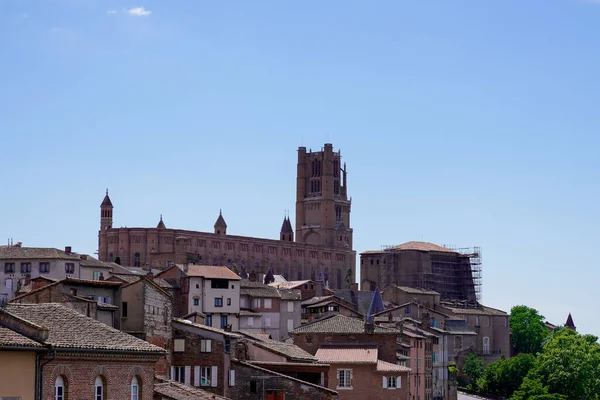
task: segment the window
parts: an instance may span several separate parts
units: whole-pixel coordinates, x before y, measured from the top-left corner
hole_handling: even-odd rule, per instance
[[[409,314],[411,313],[411,309],[410,306],[406,306],[404,312],[405,310],[405,314]]]
[[[31,263],[29,262],[22,262],[20,265],[21,269],[21,273],[30,273],[31,271]]]
[[[136,252],[134,256],[134,267],[140,267],[140,253],[138,252]]]
[[[185,379],[185,367],[183,366],[172,366],[171,368],[172,374],[171,379],[178,382],[183,383],[184,383]]]
[[[193,305],[195,306],[199,306],[199,298],[194,298],[193,301]]]
[[[122,318],[127,318],[128,312],[128,304],[125,300],[123,303],[122,301]]]
[[[252,317],[248,317],[248,326],[253,326],[254,324],[254,318]]]
[[[209,339],[201,339],[201,352],[210,353],[211,351],[211,347],[212,341]]]
[[[476,316],[475,319],[475,326],[478,327],[480,326],[479,316]]]
[[[216,289],[227,289],[228,287],[228,280],[224,279],[211,279],[211,288]]]
[[[287,311],[290,312],[294,312],[294,302],[292,301],[288,301],[287,306]]]
[[[185,339],[178,338],[180,339],[174,339],[173,346],[174,344],[174,352],[184,352],[185,350]]]
[[[227,306],[231,306],[231,298],[227,298]]]
[[[131,384],[131,400],[139,400],[140,398],[140,393],[138,381],[137,377],[133,377]]]
[[[352,388],[352,370],[350,369],[339,369],[338,372],[338,384],[337,388]]]
[[[487,326],[491,326],[492,317],[487,317]]]
[[[101,376],[97,376],[95,380],[94,389],[94,400],[104,400],[104,380]]]
[[[268,298],[269,299],[264,299],[263,304],[264,308],[266,309],[270,309],[272,306],[272,299]]]
[[[47,262],[40,262],[39,265],[39,272],[42,273],[46,273],[50,272],[50,264]]]
[[[212,315],[207,315],[205,318],[205,325],[208,326],[212,327]]]
[[[65,389],[64,380],[62,376],[58,376],[56,379],[54,393],[55,393],[54,398],[56,400],[65,400]]]
[[[394,389],[397,387],[396,384],[396,377],[391,376],[389,377],[384,377],[386,376],[382,377],[382,387],[385,388]]]
[[[226,315],[222,315],[221,318],[221,329],[225,329],[227,327],[228,323],[228,316]]]
[[[294,328],[294,323],[293,319],[288,319],[287,322],[287,329],[288,331],[292,331]]]
[[[271,325],[271,318],[269,317],[265,317],[264,323],[265,327],[270,327]]]
[[[214,301],[215,307],[223,307],[223,298],[215,298]]]
[[[233,369],[229,371],[229,386],[233,387],[234,385],[235,387],[235,369],[234,371]]]
[[[212,367],[204,367],[204,366],[200,368],[201,375],[201,386],[211,386],[212,378]]]
[[[484,337],[483,340],[483,354],[485,355],[489,355],[490,353],[490,344],[489,337]]]
[[[260,299],[253,299],[253,307],[256,308],[260,308]]]
[[[94,271],[93,274],[93,280],[100,280],[101,272],[99,271]]]
[[[257,382],[255,381],[250,381],[250,392],[253,393],[257,393]]]
[[[508,318],[506,317],[504,317],[504,327],[507,327],[508,325]]]
[[[14,273],[15,271],[15,264],[13,263],[5,263],[5,273]]]
[[[74,263],[65,263],[65,272],[68,274],[74,273],[75,267]]]

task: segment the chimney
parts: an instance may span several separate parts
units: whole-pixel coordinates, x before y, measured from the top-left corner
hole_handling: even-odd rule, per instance
[[[263,272],[260,272],[258,275],[258,282],[263,283],[264,283],[264,279],[265,275]]]
[[[87,260],[88,256],[84,254],[82,254],[79,256],[81,260]]]
[[[358,296],[358,283],[351,283],[350,287],[351,291],[354,296]]]
[[[148,272],[147,272],[145,276],[150,280],[153,280],[154,276],[152,272],[150,271]]]
[[[388,321],[391,322],[393,321],[393,316],[391,310],[388,314]]]
[[[31,280],[31,276],[30,274],[26,274],[25,279],[25,285],[29,285]]]
[[[364,327],[364,333],[369,335],[373,335],[374,334],[375,326],[373,322],[367,322],[366,320]]]
[[[323,296],[323,281],[318,280],[314,282],[315,286],[315,296]]]
[[[98,280],[103,281],[104,281],[105,278],[104,277],[102,272],[100,272]]]
[[[65,253],[70,254],[71,254],[72,250],[72,247],[70,246],[65,246]]]

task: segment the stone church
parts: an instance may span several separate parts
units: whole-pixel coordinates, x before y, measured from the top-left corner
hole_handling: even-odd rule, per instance
[[[347,165],[341,163],[341,153],[333,150],[332,144],[326,143],[320,151],[307,151],[305,147],[298,147],[296,216],[294,229],[288,216],[284,218],[279,235],[279,240],[253,237],[228,235],[225,217],[220,213],[215,223],[213,233],[167,228],[161,217],[157,227],[113,228],[113,204],[107,192],[101,205],[101,211],[98,252],[100,260],[111,262],[119,257],[122,265],[163,269],[175,264],[224,265],[241,275],[267,273],[270,269],[273,274],[280,274],[289,280],[323,280],[332,289],[344,288],[351,282],[355,282],[356,253],[353,249],[353,232],[350,226],[351,199],[347,197]]]

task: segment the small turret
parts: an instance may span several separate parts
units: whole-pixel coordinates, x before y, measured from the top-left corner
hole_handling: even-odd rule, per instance
[[[221,235],[221,234],[225,235],[226,233],[227,225],[222,215],[222,211],[221,209],[218,217],[214,225],[214,233],[217,234]]]
[[[280,236],[280,240],[282,241],[286,241],[293,242],[293,238],[294,234],[293,230],[289,216],[285,216],[281,227]]]
[[[166,229],[166,227],[163,221],[162,215],[161,213],[159,223],[157,225],[157,229]]]
[[[569,313],[567,320],[565,324],[565,328],[572,329],[570,330],[576,331],[576,327],[574,324],[573,319],[571,313]]]
[[[113,205],[111,201],[108,193],[108,189],[106,189],[106,194],[101,204],[101,218],[100,225],[101,225],[100,229],[102,230],[111,229],[113,222]]]

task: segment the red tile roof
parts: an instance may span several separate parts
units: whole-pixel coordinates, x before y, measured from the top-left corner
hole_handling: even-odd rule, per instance
[[[320,348],[318,349],[315,355],[319,362],[334,364],[376,364],[377,362],[378,351],[376,347],[371,347],[367,346],[363,347],[342,347]]]
[[[394,364],[380,360],[377,360],[377,369],[376,367],[377,372],[410,372],[411,368]]]
[[[209,279],[220,279],[237,280],[241,280],[242,278],[228,268],[224,266],[216,266],[194,265],[189,265],[187,272],[185,272],[188,276],[195,277],[201,277]],[[183,266],[178,265],[179,268],[185,271]]]
[[[451,249],[428,242],[411,241],[393,247],[394,250],[415,250],[419,251],[448,252],[455,253],[457,252]]]

